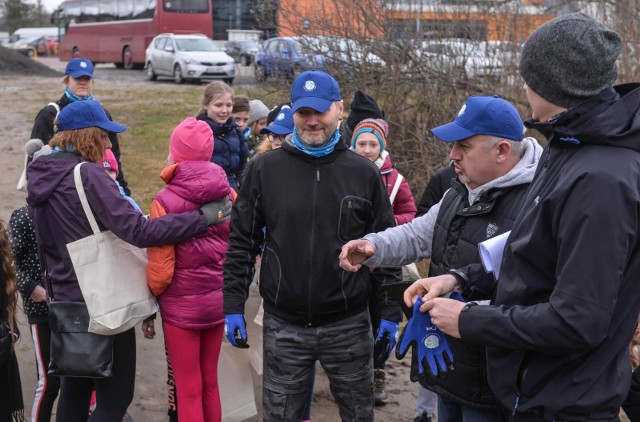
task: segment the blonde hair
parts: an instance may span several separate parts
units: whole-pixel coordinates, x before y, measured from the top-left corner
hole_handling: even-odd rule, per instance
[[[17,337],[16,333],[15,314],[17,302],[17,293],[16,274],[13,266],[13,262],[8,234],[5,227],[4,222],[0,219],[0,256],[2,260],[2,267],[5,279],[6,286],[5,290],[6,298],[6,307],[10,332],[12,335],[12,343],[14,343]]]
[[[202,114],[205,110],[204,106],[205,106],[212,102],[215,98],[226,94],[230,94],[233,99],[234,91],[229,85],[222,81],[213,81],[206,86],[204,91],[200,109],[196,116]]]
[[[104,138],[109,132],[97,127],[89,127],[80,129],[68,130],[57,132],[49,142],[49,144],[52,148],[57,147],[63,151],[67,151],[70,146],[87,161],[97,163],[104,156],[107,145]]]
[[[257,156],[272,150],[272,143],[270,139],[269,140],[269,135],[266,135],[264,140],[263,140],[256,146],[255,151],[255,156]]]

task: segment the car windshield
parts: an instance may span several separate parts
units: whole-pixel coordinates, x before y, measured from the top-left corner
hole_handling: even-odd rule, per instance
[[[178,51],[221,51],[220,49],[214,42],[207,38],[176,38],[176,43]]]

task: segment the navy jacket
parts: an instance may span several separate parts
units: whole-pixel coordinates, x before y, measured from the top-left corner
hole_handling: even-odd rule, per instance
[[[627,85],[608,89],[560,115],[550,123],[527,122],[546,136],[549,141],[506,245],[493,306],[473,306],[459,316],[459,328],[463,339],[487,346],[489,385],[503,405],[518,413],[534,414],[547,420],[570,420],[615,419],[629,391],[631,370],[628,348],[640,309],[640,150],[640,85]]]

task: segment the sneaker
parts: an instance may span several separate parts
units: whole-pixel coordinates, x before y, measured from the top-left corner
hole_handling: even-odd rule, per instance
[[[388,399],[388,395],[384,389],[385,383],[385,374],[384,370],[380,369],[374,369],[374,402],[375,406],[381,406],[387,404]]]
[[[414,422],[431,422],[431,416],[430,416],[425,412],[424,411],[421,415],[417,416],[414,418]]]

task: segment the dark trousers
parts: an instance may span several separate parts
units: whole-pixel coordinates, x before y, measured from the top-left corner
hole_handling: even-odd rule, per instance
[[[263,321],[264,338],[263,399],[263,421],[288,421],[299,422],[303,416],[307,399],[310,375],[315,362],[319,361],[328,376],[331,391],[338,406],[341,419],[351,421],[373,421],[373,384],[372,351],[373,341],[368,310],[337,322],[317,327],[309,327],[290,324],[266,312]]]
[[[92,389],[96,389],[96,409],[88,420],[92,422],[120,422],[133,398],[135,381],[136,357],[135,333],[133,328],[115,336],[113,356],[113,377],[100,379],[65,377],[61,377],[61,391],[57,409],[57,420],[68,422],[86,422],[89,410],[89,406]]]
[[[30,326],[34,347],[38,382],[35,393],[32,410],[31,409],[32,420],[38,422],[47,422],[51,420],[52,409],[60,388],[60,378],[53,376],[47,374],[50,358],[50,354],[51,332],[49,323],[37,323]]]

